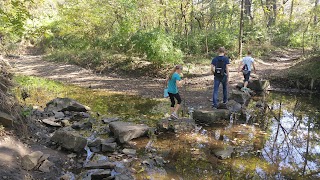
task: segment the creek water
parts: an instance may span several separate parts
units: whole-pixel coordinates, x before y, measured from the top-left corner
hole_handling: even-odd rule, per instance
[[[137,179],[185,179],[189,180],[212,179],[320,179],[320,99],[319,95],[301,95],[272,93],[267,95],[254,97],[247,106],[245,116],[233,115],[222,124],[217,124],[212,127],[199,126],[191,132],[179,134],[171,133],[161,133],[151,139],[147,138],[140,138],[133,141],[139,149],[139,158],[149,156],[150,152],[146,151],[146,146],[152,149],[167,162],[164,167],[151,167],[147,169],[138,171],[136,175]],[[92,108],[93,113],[99,112],[101,116],[96,118],[120,116],[123,120],[149,124],[149,126],[155,126],[158,120],[162,118],[167,110],[168,102],[155,99],[146,99],[136,96],[93,90],[71,86],[35,77],[22,76],[15,79],[21,87],[15,90],[15,94],[19,99],[22,89],[27,89],[31,96],[24,101],[25,105],[44,107],[47,102],[56,97],[70,97]],[[105,126],[99,119],[91,131],[81,132],[83,136],[90,137],[93,132],[100,132]],[[108,135],[100,135],[103,137]]]
[[[246,118],[241,120],[235,115],[231,117],[229,122],[213,127],[205,127],[199,126],[193,132],[181,134],[168,133],[160,134],[153,143],[153,147],[169,162],[165,167],[167,173],[151,171],[139,176],[151,179],[245,179],[315,179],[320,178],[320,112],[320,98],[314,95],[290,95],[273,93],[268,95],[253,98],[249,104],[247,110]],[[142,149],[149,140],[143,139],[136,140]]]

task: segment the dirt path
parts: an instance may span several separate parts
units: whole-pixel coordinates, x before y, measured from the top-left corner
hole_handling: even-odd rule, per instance
[[[115,74],[103,75],[99,75],[78,66],[60,63],[44,61],[41,56],[31,56],[27,55],[17,58],[8,60],[14,68],[17,74],[30,75],[51,79],[70,84],[78,85],[84,87],[90,87],[93,89],[99,89],[109,91],[114,91],[138,95],[149,98],[161,98],[163,93],[164,79],[157,79],[145,77],[136,78],[120,77]],[[198,68],[196,66],[193,71],[200,69],[205,72],[199,76],[189,79],[186,91],[182,87],[180,91],[185,98],[189,106],[200,106],[211,105],[207,100],[211,98],[212,88],[212,82],[213,76],[208,73],[210,70],[210,66],[203,68],[203,66]],[[232,78],[232,83],[236,84],[237,80]]]
[[[129,73],[127,77],[118,76],[116,73],[100,75],[75,65],[44,61],[41,56],[22,55],[23,56],[9,60],[10,64],[14,67],[17,73],[25,75],[31,75],[55,80],[70,84],[78,85],[84,87],[90,87],[93,89],[97,89],[120,92],[138,95],[149,98],[161,98],[163,93],[164,79],[156,79],[147,77],[131,78]],[[212,95],[213,77],[210,73],[210,61],[208,58],[208,66],[198,65],[189,70],[191,74],[197,74],[197,76],[187,80],[188,84],[185,89],[181,87],[180,92],[186,101],[188,106],[198,107],[211,105],[208,101]],[[295,50],[289,50],[276,52],[271,56],[263,58],[269,61],[265,61],[257,59],[256,65],[257,63],[258,74],[254,74],[252,79],[262,77],[266,78],[276,71],[282,71],[291,66],[300,58],[302,52]],[[229,92],[240,82],[242,81],[242,75],[236,72],[237,64],[233,64],[231,67]]]

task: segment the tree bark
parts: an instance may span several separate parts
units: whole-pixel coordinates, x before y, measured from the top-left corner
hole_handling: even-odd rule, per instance
[[[241,7],[240,18],[240,23],[239,27],[240,25],[239,34],[239,52],[238,50],[239,54],[239,61],[242,57],[243,42],[242,44],[243,36],[243,29],[244,23],[243,19],[244,13],[244,0],[241,0],[241,4],[240,9]]]
[[[244,13],[245,13],[248,18],[249,16],[250,21],[252,22],[253,21],[252,10],[252,0],[245,0],[245,9]]]
[[[293,12],[295,0],[292,0],[290,9],[289,24],[289,38],[292,34],[292,30],[291,28],[292,22]]]
[[[318,19],[317,12],[315,12],[314,19],[314,24],[317,25],[318,21]],[[320,3],[320,0],[315,0],[315,10],[317,11],[317,9]]]

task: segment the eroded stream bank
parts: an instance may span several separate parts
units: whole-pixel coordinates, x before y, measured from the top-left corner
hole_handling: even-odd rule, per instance
[[[292,178],[311,179],[320,178],[319,174],[320,160],[320,146],[319,142],[320,136],[319,128],[320,124],[320,110],[319,99],[316,95],[304,96],[272,93],[267,95],[253,97],[246,109],[245,116],[241,118],[237,115],[232,115],[231,118],[220,123],[216,123],[210,127],[203,125],[197,125],[193,122],[187,123],[179,121],[167,123],[167,128],[171,125],[173,129],[180,132],[165,131],[166,125],[161,124],[161,130],[157,129],[155,134],[150,133],[148,137],[135,139],[124,145],[120,144],[113,152],[96,152],[97,160],[118,162],[118,171],[124,163],[127,169],[138,179],[252,179],[275,179]],[[92,112],[90,116],[93,123],[91,128],[78,130],[81,136],[93,140],[98,137],[105,140],[112,136],[107,133],[101,133],[109,123],[105,124],[102,119],[118,117],[125,121],[146,124],[154,128],[164,116],[167,110],[168,105],[167,101],[156,99],[146,99],[135,96],[91,90],[62,84],[37,78],[21,76],[17,79],[20,87],[14,91],[20,96],[26,91],[28,96],[23,103],[30,106],[25,112],[26,117],[35,111],[30,107],[37,106],[41,110],[49,100],[59,97],[69,97],[91,107]],[[87,156],[77,155],[73,158],[77,163],[69,169],[76,175],[87,171],[81,166],[86,160]],[[129,154],[123,153],[126,148],[138,150],[136,154]],[[49,132],[54,132],[58,128],[46,127]],[[89,122],[89,118],[84,118],[79,122]],[[113,175],[120,172],[114,171]]]

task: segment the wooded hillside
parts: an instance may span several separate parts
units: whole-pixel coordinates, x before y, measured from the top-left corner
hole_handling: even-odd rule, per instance
[[[118,53],[139,56],[156,63],[171,62],[179,62],[184,55],[207,55],[220,46],[225,46],[229,51],[229,56],[235,58],[242,53],[241,49],[252,49],[256,55],[261,55],[274,47],[285,46],[293,47],[319,49],[320,24],[318,16],[320,15],[319,0],[187,0],[144,0],[140,1],[134,0],[89,0],[85,1],[73,0],[36,0],[32,1],[20,0],[7,0],[1,2],[0,11],[0,23],[4,25],[0,27],[1,49],[9,53],[16,48],[17,43],[30,43],[60,59],[68,60],[77,59],[79,62],[90,59],[92,64],[104,61],[112,54]]]

